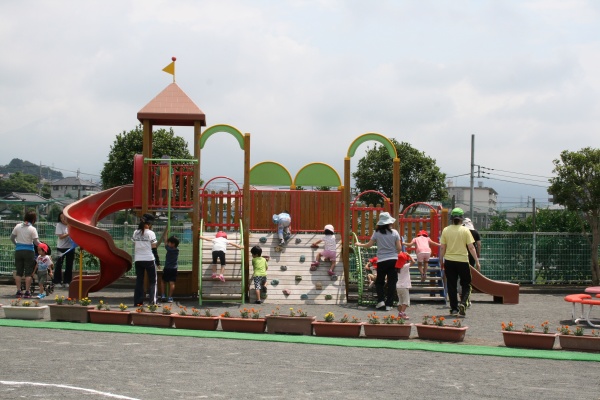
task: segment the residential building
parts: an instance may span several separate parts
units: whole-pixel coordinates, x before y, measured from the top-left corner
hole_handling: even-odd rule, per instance
[[[96,183],[76,177],[68,177],[51,182],[51,197],[58,200],[64,204],[69,204],[79,199],[83,198],[101,191],[100,185]]]
[[[497,201],[498,193],[493,188],[483,186],[483,182],[480,181],[473,189],[473,215],[472,220],[476,228],[479,229],[488,227],[491,222],[491,218],[498,215],[497,206]],[[470,217],[471,211],[470,207],[471,191],[470,186],[454,186],[453,181],[449,180],[447,183],[447,190],[450,198],[453,198],[454,207],[460,207],[464,210],[466,215]]]

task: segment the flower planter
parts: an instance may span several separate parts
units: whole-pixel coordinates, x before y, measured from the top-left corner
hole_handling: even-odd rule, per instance
[[[337,337],[359,337],[363,323],[343,323],[333,322],[317,321],[312,323],[312,325],[316,336]]]
[[[295,334],[304,335],[313,335],[313,330],[312,323],[316,320],[316,316],[298,317],[267,315],[265,318],[267,322],[267,333],[274,333]]]
[[[535,333],[536,332],[529,333],[518,331],[502,331],[504,342],[507,347],[542,349],[549,350],[553,348],[557,334],[553,334]]]
[[[90,322],[100,324],[111,324],[126,325],[130,325],[132,320],[131,317],[131,313],[128,311],[121,311],[99,310],[88,310]]]
[[[93,309],[95,307],[91,306],[71,305],[65,304],[60,305],[56,304],[49,305],[50,311],[50,317],[51,321],[55,321],[76,322],[85,323],[89,322],[89,316],[88,311]]]
[[[457,342],[463,342],[468,327],[460,327],[442,326],[432,325],[414,324],[417,328],[417,332],[419,339],[442,341]]]
[[[172,315],[172,318],[175,324],[175,328],[181,329],[204,330],[216,330],[218,326],[219,321],[219,317],[210,317],[194,316]]]
[[[163,327],[170,328],[173,323],[172,319],[172,315],[170,315],[159,313],[137,312],[131,314],[133,324],[137,326],[144,326]]]
[[[220,317],[222,331],[238,332],[261,333],[265,332],[266,322],[266,318],[251,319],[253,318],[226,318]]]
[[[366,323],[362,326],[364,326],[365,336],[369,338],[392,339],[408,339],[410,335],[412,327],[412,324],[372,324]]]
[[[561,348],[567,350],[590,351],[600,351],[600,337],[587,335],[579,336],[570,335],[566,335],[558,334],[559,341]]]
[[[9,305],[3,307],[5,318],[10,319],[19,319],[30,320],[43,319],[45,311],[49,306],[31,306],[27,307],[19,306],[7,306]]]

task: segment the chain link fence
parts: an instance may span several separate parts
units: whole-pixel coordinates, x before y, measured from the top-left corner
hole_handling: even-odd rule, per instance
[[[481,265],[483,274],[491,279],[523,284],[591,284],[591,251],[590,244],[591,238],[587,238],[581,234],[567,233],[548,233],[480,232],[482,240]],[[10,240],[11,231],[19,221],[0,221],[0,275],[12,275],[14,268],[14,246]],[[177,236],[180,240],[179,269],[184,270],[192,270],[192,233],[190,227],[172,226],[170,234]],[[108,232],[114,239],[117,246],[133,255],[134,244],[131,238],[137,226],[125,224],[120,225],[100,224],[98,227]],[[56,248],[55,224],[40,222],[35,224],[41,241],[48,243],[52,248]],[[84,251],[83,270],[87,273],[93,273],[98,271],[98,260]],[[152,227],[159,237],[167,226],[158,224]],[[355,259],[351,257],[351,275],[355,276],[356,272]],[[76,253],[74,269],[78,269],[80,255]],[[165,254],[164,247],[160,246],[159,252],[162,261]],[[126,276],[134,276],[133,268]]]

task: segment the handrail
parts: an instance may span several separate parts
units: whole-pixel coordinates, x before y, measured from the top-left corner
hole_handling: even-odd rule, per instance
[[[362,261],[361,251],[361,247],[354,245],[358,242],[358,238],[355,232],[351,232],[354,238],[352,245],[355,253],[358,257],[357,264],[359,283],[358,281],[358,293],[359,303],[362,299],[363,291],[363,285],[364,281]]]
[[[244,246],[244,235],[243,222],[241,218],[239,221],[240,243],[242,247],[241,254],[241,291],[242,291],[241,296],[242,304],[246,304],[246,288],[245,277],[246,273],[245,268],[245,257],[246,249],[242,246]]]
[[[198,293],[199,305],[202,306],[202,273],[203,275],[202,266],[203,244],[204,240],[199,240],[199,247],[200,263],[199,270],[198,274],[199,274],[198,278],[199,286]],[[199,236],[203,236],[204,223],[204,219],[202,217],[200,221]]]

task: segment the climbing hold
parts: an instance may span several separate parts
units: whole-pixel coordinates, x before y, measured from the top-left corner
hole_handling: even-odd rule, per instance
[[[300,262],[304,262],[305,261],[305,257],[306,256],[302,255],[300,257]]]
[[[302,276],[300,275],[296,275],[295,277],[295,281],[298,282],[300,282],[302,280]]]
[[[301,300],[308,300],[308,294],[302,294],[300,297]]]
[[[325,296],[325,300],[330,300],[332,299],[332,295],[328,294],[326,295]]]
[[[285,296],[289,296],[291,294],[291,290],[289,289],[286,289],[282,290],[282,292]]]
[[[272,287],[273,286],[277,286],[279,284],[279,280],[275,279],[274,278],[271,282]]]
[[[316,282],[315,286],[316,290],[321,290],[323,289],[323,285],[322,282]]]
[[[296,245],[297,244],[301,243],[301,239],[300,238],[296,238],[295,241]]]
[[[311,265],[310,270],[311,271],[315,271],[317,270],[317,266],[313,265]]]
[[[280,269],[281,271],[285,271],[287,270],[287,266],[283,265],[281,267],[280,265]]]
[[[261,237],[259,240],[260,243],[266,243],[267,239],[266,237]]]
[[[337,275],[331,275],[330,277],[332,281],[336,281],[338,279]]]
[[[280,252],[282,251],[282,247],[280,246],[276,246],[274,249],[275,252]]]

